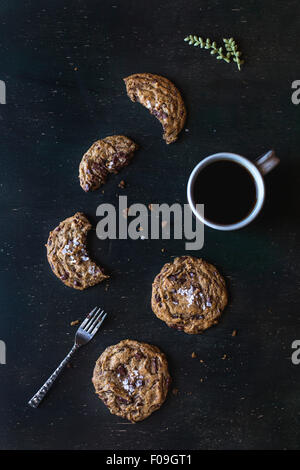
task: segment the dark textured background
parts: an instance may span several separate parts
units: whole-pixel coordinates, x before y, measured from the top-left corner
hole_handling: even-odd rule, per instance
[[[194,449],[299,448],[299,368],[291,363],[291,342],[300,337],[299,314],[299,251],[296,242],[296,232],[299,227],[299,108],[291,103],[291,82],[300,78],[299,45],[299,2],[266,0],[188,1],[107,1],[53,0],[49,2],[2,0],[0,6],[0,78],[7,84],[7,105],[0,105],[1,211],[0,268],[1,307],[0,338],[7,343],[7,366],[0,365],[0,447],[6,449]],[[107,292],[104,283],[83,292],[68,289],[53,275],[48,265],[44,246],[50,229],[78,210],[82,210],[96,223],[95,208],[102,202],[116,203],[118,194],[128,195],[129,202],[186,202],[186,185],[189,173],[201,158],[219,151],[231,151],[253,158],[274,147],[282,163],[267,179],[267,200],[263,213],[253,224],[241,231],[226,233],[205,229],[205,247],[197,254],[216,264],[226,277],[232,300],[218,326],[199,336],[191,336],[169,329],[152,314],[150,306],[151,283],[154,276],[172,256],[185,254],[185,241],[100,241],[91,233],[89,247],[93,257],[106,267],[112,275]],[[134,425],[110,414],[94,393],[90,380],[95,361],[105,347],[128,337],[156,344],[167,354],[177,396],[171,393],[163,407],[144,422]],[[183,93],[188,109],[188,120],[178,142],[169,146],[164,144],[160,125],[143,107],[129,102],[122,79],[133,72],[151,72],[164,75],[174,81]],[[78,167],[82,154],[94,140],[115,133],[124,133],[136,140],[141,148],[131,165],[107,183],[104,195],[99,192],[84,194],[77,181]],[[85,315],[95,305],[102,305],[110,314],[105,326],[92,343],[82,349],[38,410],[30,409],[26,403],[71,347],[74,331],[69,322]],[[240,74],[233,65],[218,62],[206,52],[189,46],[182,40],[189,32],[221,40],[223,36],[236,38],[247,62]],[[121,179],[127,180],[127,188],[121,191],[117,185]],[[239,332],[235,338],[230,335],[235,328]],[[193,351],[197,353],[197,359],[190,359]]]

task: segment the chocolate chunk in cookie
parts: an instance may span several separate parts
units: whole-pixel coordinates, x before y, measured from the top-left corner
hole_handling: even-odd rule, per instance
[[[109,173],[118,173],[123,167],[127,166],[137,148],[137,144],[127,137],[122,135],[114,135],[95,142],[84,155],[79,166],[79,173],[80,185],[84,191],[96,190],[105,182]]]
[[[218,322],[220,316],[227,303],[227,293],[224,279],[220,274],[215,267],[202,259],[188,256],[177,257],[172,263],[165,264],[160,272],[155,278],[152,287],[152,307],[153,311],[158,318],[166,322],[168,326],[189,334],[195,334],[200,333]]]
[[[109,277],[103,273],[103,269],[96,265],[90,258],[87,252],[86,243],[87,233],[92,227],[85,215],[79,212],[73,216],[64,220],[54,230],[50,232],[47,244],[46,243],[48,261],[55,275],[66,285],[79,290],[83,290],[100,282]]]
[[[162,124],[164,132],[163,136],[167,144],[175,142],[185,123],[186,117],[186,109],[181,95],[175,85],[166,78],[161,76],[147,73],[137,73],[124,79],[126,85],[127,93],[130,99],[135,102],[139,102],[149,110]]]
[[[162,405],[166,398],[171,379],[168,370],[168,365],[165,355],[155,346],[127,339],[115,345],[108,347],[101,355],[97,361],[95,366],[92,380],[95,390],[99,397],[106,405],[112,413],[127,419],[134,423],[145,419]]]

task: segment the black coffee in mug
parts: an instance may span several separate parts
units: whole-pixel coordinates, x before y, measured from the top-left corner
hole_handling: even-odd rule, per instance
[[[197,204],[204,204],[204,215],[205,219],[217,224],[228,225],[236,223],[246,218],[253,209],[256,203],[256,187],[254,179],[251,173],[243,166],[238,163],[227,160],[220,160],[209,164],[202,169],[194,182],[193,191],[194,202]]]

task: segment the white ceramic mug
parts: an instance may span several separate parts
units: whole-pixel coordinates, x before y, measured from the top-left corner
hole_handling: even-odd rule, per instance
[[[272,170],[280,161],[276,156],[274,151],[270,150],[253,162],[252,162],[243,156],[231,153],[218,153],[205,158],[195,166],[189,178],[187,188],[187,196],[189,204],[195,216],[203,223],[212,228],[225,231],[236,230],[245,226],[255,219],[260,212],[263,206],[265,198],[265,188],[263,176]],[[251,212],[243,219],[235,223],[226,225],[218,224],[205,219],[205,205],[204,208],[204,215],[197,210],[196,203],[193,196],[194,192],[194,184],[200,172],[210,164],[221,160],[235,162],[243,166],[252,175],[256,188],[256,202]]]

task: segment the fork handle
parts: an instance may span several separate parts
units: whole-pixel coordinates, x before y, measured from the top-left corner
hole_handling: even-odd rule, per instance
[[[28,403],[28,404],[34,408],[37,408],[54,383],[55,381],[72,357],[74,353],[79,347],[79,345],[75,344],[74,345],[68,354],[65,358],[44,384],[38,391],[31,399]]]

